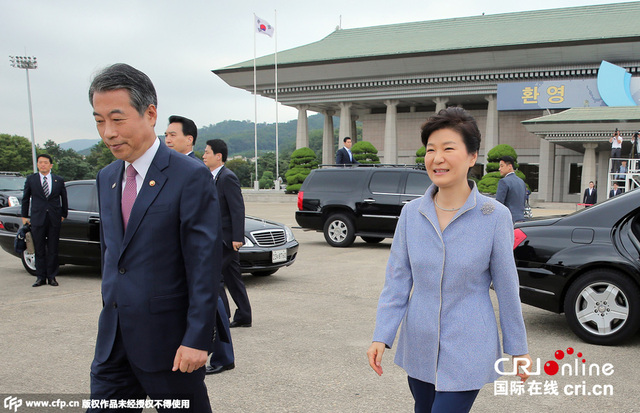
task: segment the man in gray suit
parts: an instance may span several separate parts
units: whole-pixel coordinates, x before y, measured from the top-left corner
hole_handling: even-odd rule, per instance
[[[524,213],[526,194],[526,185],[523,180],[516,175],[514,171],[514,165],[515,161],[513,157],[509,156],[503,156],[500,160],[499,170],[502,178],[498,183],[496,198],[497,201],[507,206],[511,213],[513,222],[524,221]]]

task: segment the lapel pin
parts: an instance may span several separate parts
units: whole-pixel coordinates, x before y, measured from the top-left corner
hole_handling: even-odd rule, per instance
[[[113,190],[116,186],[116,183],[113,183],[112,188]]]
[[[150,186],[152,187],[156,185],[156,182],[153,180],[152,179],[149,183]]]

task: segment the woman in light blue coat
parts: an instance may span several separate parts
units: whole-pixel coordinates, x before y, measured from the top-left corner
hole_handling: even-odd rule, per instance
[[[452,107],[443,110],[429,119],[422,129],[422,141],[426,148],[425,167],[433,183],[424,196],[404,206],[397,226],[386,271],[386,281],[379,300],[373,342],[367,353],[370,365],[378,374],[382,374],[381,359],[386,347],[390,348],[402,323],[395,360],[408,374],[416,412],[469,411],[481,387],[499,378],[494,364],[502,355],[497,324],[489,292],[492,281],[498,299],[504,351],[514,357],[514,362],[521,366],[530,363],[519,296],[518,278],[513,255],[513,229],[510,212],[505,206],[479,193],[474,182],[467,180],[468,170],[475,164],[480,143],[480,134],[474,119],[464,109]],[[524,381],[529,376],[523,372],[518,374]]]

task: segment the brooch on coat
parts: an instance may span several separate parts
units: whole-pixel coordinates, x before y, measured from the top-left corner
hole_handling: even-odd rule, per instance
[[[492,213],[495,209],[495,207],[491,202],[487,202],[482,205],[481,210],[484,215],[488,215]]]

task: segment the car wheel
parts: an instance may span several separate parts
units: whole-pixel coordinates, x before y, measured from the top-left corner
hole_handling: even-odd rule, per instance
[[[34,276],[36,275],[35,254],[33,253],[29,253],[25,250],[22,255],[21,258],[22,263],[26,271],[30,274]]]
[[[382,237],[360,237],[367,243],[379,243],[385,239]]]
[[[324,225],[324,236],[328,244],[334,247],[348,247],[355,241],[355,229],[351,220],[345,214],[334,214],[327,219]]]
[[[621,273],[611,270],[594,270],[586,273],[575,281],[568,289],[564,304],[564,309],[569,326],[576,335],[588,343],[604,345],[611,345],[616,344],[635,334],[640,326],[640,289],[633,281]]]
[[[262,277],[265,276],[269,276],[273,274],[277,271],[277,269],[273,269],[271,270],[257,271],[250,273],[254,276],[258,276]]]

